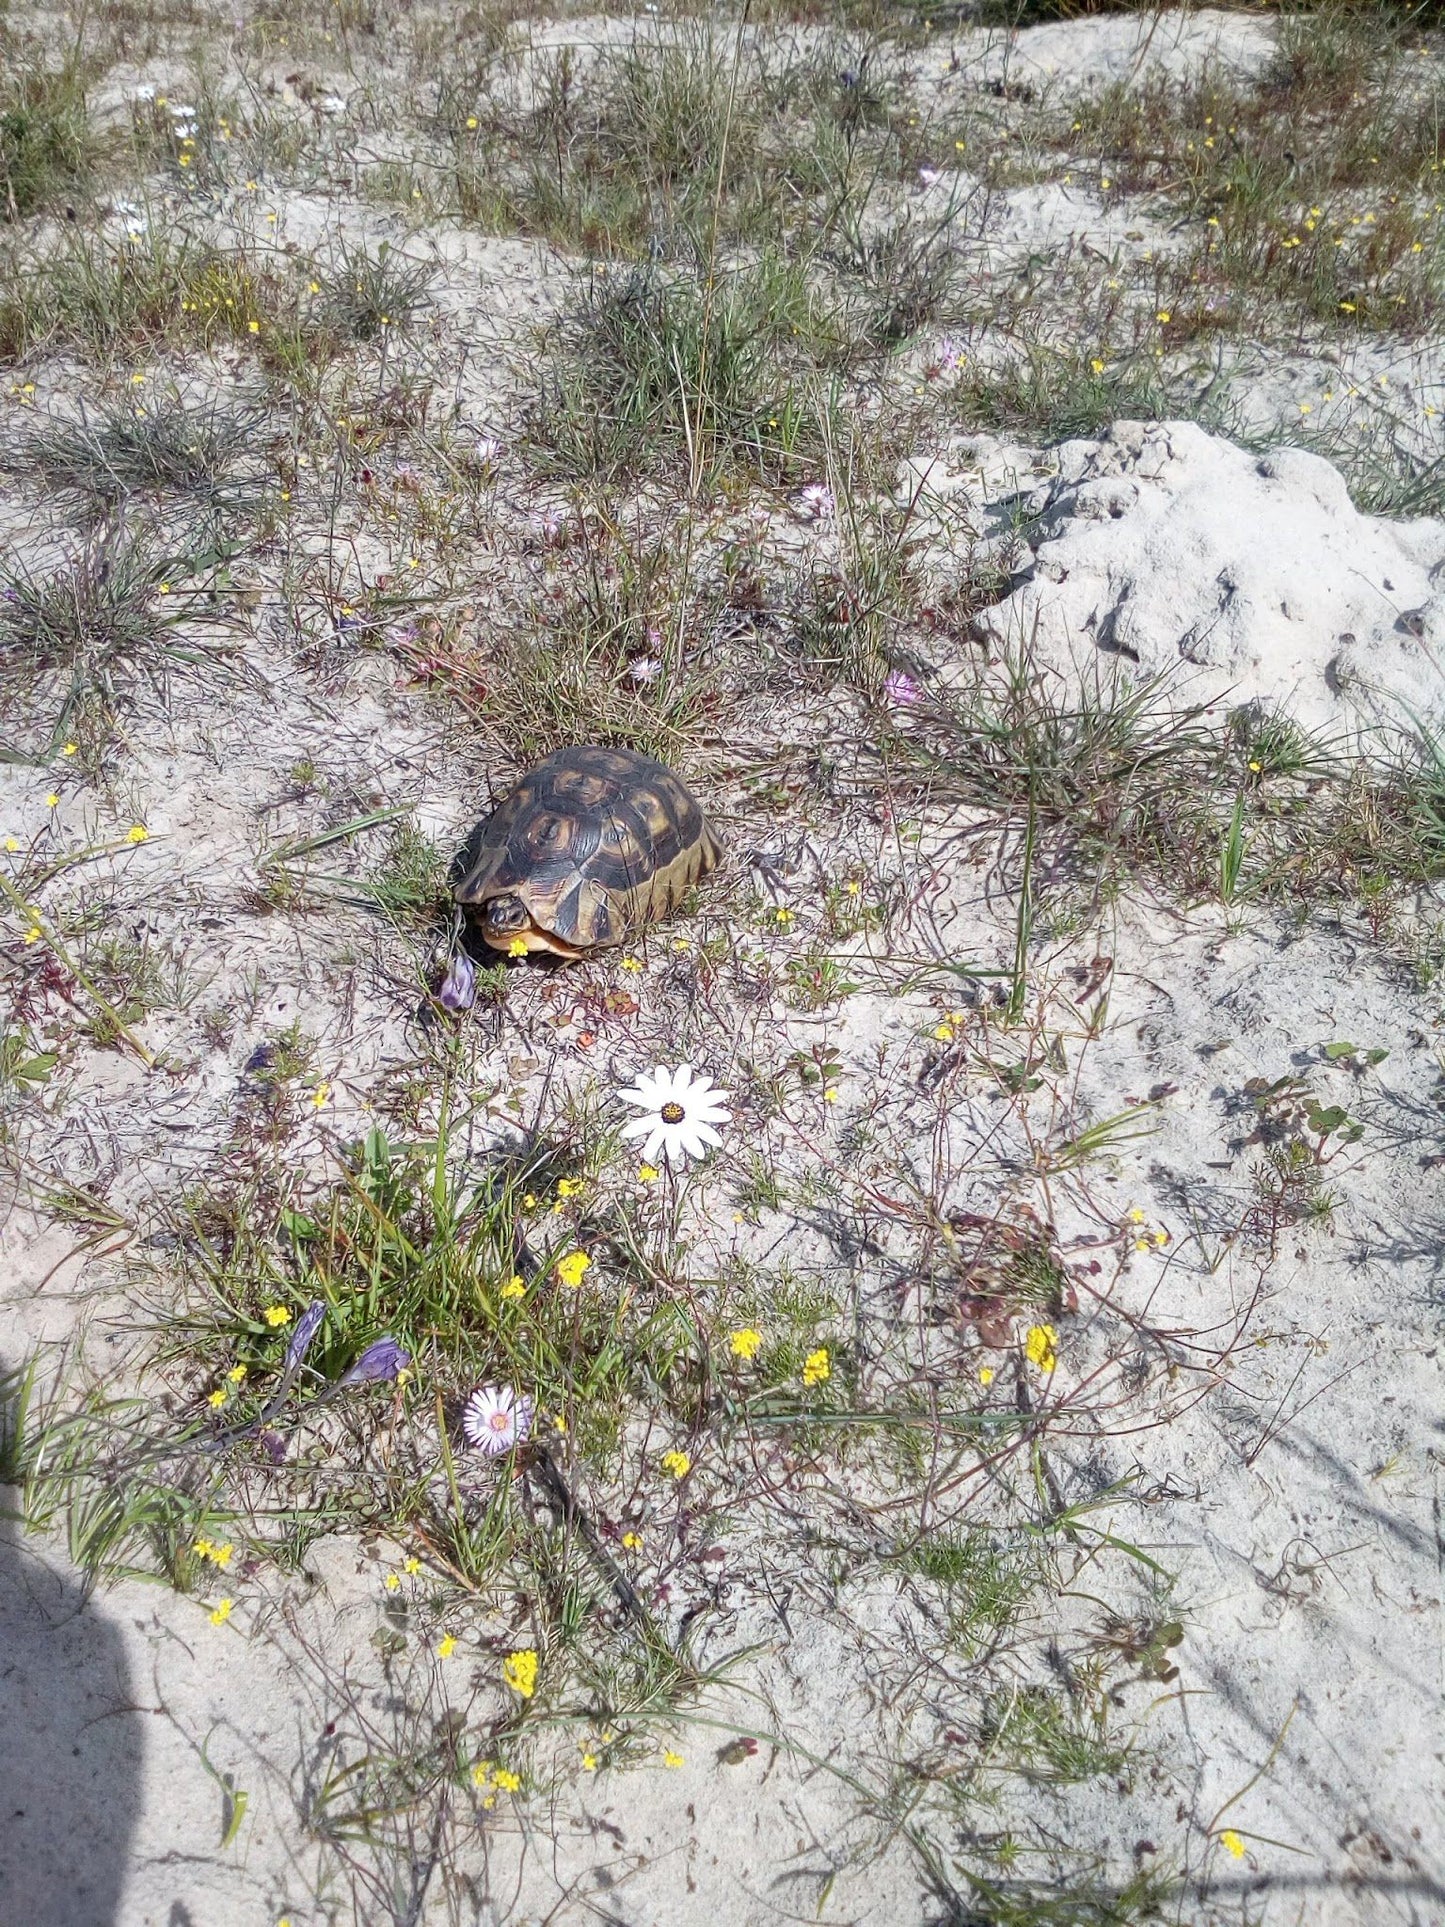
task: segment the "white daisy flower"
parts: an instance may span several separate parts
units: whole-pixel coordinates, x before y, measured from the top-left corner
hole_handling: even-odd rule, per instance
[[[470,1396],[462,1410],[461,1420],[463,1433],[469,1445],[489,1455],[497,1455],[510,1449],[529,1436],[535,1403],[529,1395],[517,1393],[511,1386],[486,1385],[479,1388]]]
[[[650,1074],[640,1073],[633,1087],[616,1092],[619,1099],[642,1110],[646,1114],[623,1128],[623,1138],[646,1137],[640,1156],[644,1163],[654,1163],[660,1152],[672,1164],[704,1157],[707,1146],[721,1146],[722,1138],[715,1126],[730,1122],[730,1113],[720,1101],[731,1096],[729,1091],[714,1089],[710,1076],[695,1073],[691,1065],[682,1064],[674,1072],[660,1065]]]

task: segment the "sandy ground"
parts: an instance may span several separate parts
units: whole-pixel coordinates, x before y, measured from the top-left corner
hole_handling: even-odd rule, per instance
[[[1086,931],[1040,943],[1031,977],[1031,1029],[1055,1051],[1036,1097],[1007,1111],[934,1041],[953,999],[911,965],[1010,966],[1015,926],[995,888],[996,826],[958,812],[915,810],[912,841],[862,807],[794,827],[765,810],[720,757],[705,792],[738,856],[698,926],[778,958],[820,924],[818,875],[862,866],[911,910],[848,947],[857,990],[824,1019],[731,979],[704,1013],[664,937],[647,948],[637,1015],[589,1051],[546,980],[517,973],[504,1034],[473,1025],[471,1085],[483,1121],[554,1086],[598,1094],[676,1044],[724,1082],[827,1044],[842,1101],[790,1103],[765,1140],[789,1186],[828,1174],[817,1210],[734,1213],[742,1145],[710,1168],[690,1223],[699,1274],[733,1260],[848,1280],[867,1316],[923,1323],[898,1226],[877,1212],[867,1250],[840,1236],[832,1204],[929,1171],[948,1210],[1026,1199],[1055,1221],[1079,1294],[1042,1396],[1054,1409],[1049,1475],[1085,1524],[1065,1551],[1065,1582],[1010,1661],[1018,1691],[1068,1672],[1057,1646],[1103,1596],[1125,1611],[1165,1598],[1186,1629],[1168,1682],[1143,1669],[1112,1687],[1130,1758],[1083,1788],[999,1779],[988,1825],[1063,1842],[1113,1883],[1167,1865],[1187,1883],[1167,1918],[1273,1927],[1445,1922],[1445,1621],[1442,1617],[1442,995],[1419,964],[1441,906],[1422,900],[1408,929],[1372,933],[1358,918],[1178,909],[1141,884]],[[318,1823],[318,1794],[343,1732],[398,1746],[443,1705],[484,1726],[507,1617],[484,1618],[447,1672],[420,1642],[385,1660],[386,1575],[405,1549],[369,1539],[317,1539],[294,1575],[248,1566],[225,1625],[197,1598],[131,1579],[85,1594],[59,1534],[0,1536],[0,1922],[6,1927],[317,1927],[323,1922],[899,1923],[951,1917],[880,1794],[979,1712],[979,1676],[922,1663],[947,1647],[938,1598],[860,1553],[846,1485],[800,1475],[798,1506],[721,1543],[707,1579],[667,1603],[670,1626],[704,1598],[697,1657],[736,1668],[675,1731],[684,1763],[588,1776],[566,1737],[542,1792],[437,1842],[420,1829],[402,1854],[376,1858]],[[94,1191],[132,1236],[91,1237],[12,1198],[0,1234],[0,1366],[84,1338],[92,1358],[133,1357],[137,1269],[158,1204],[227,1165],[258,1045],[300,1022],[330,1097],[302,1119],[287,1154],[318,1175],[384,1106],[398,1068],[425,1062],[419,1005],[430,949],[354,908],[257,905],[263,852],[346,814],[398,805],[449,851],[505,779],[384,656],[299,655],[275,575],[263,581],[239,677],[198,678],[137,717],[119,766],[47,803],[45,773],[0,765],[0,826],[23,841],[120,845],[88,874],[107,915],[176,966],[187,993],[141,1026],[154,1062],[82,1047],[24,1119],[23,1154],[53,1177]],[[472,428],[505,432],[541,319],[563,298],[570,265],[541,245],[438,230],[439,326],[462,333],[453,389]],[[1263,22],[1204,10],[1154,33],[1121,19],[959,40],[960,71],[1030,78],[1181,68],[1213,48],[1248,69],[1269,50]],[[1328,1167],[1328,1220],[1282,1233],[1272,1254],[1250,1230],[1256,1115],[1246,1083],[1295,1076],[1364,1127]],[[997,616],[1068,624],[1158,567],[1148,529],[1068,500],[1036,576]],[[1328,538],[1311,521],[1320,491],[1300,466],[1278,481],[1279,524],[1242,517],[1239,550],[1267,577],[1269,544],[1306,525],[1343,583],[1381,574],[1386,542],[1420,578],[1411,608],[1439,598],[1445,525],[1399,530],[1353,514],[1337,481]],[[1347,720],[1315,624],[1291,657],[1274,612],[1243,614],[1220,689],[1257,670],[1258,692],[1286,701],[1308,672],[1310,723]],[[1020,253],[1085,241],[1119,250],[1130,218],[1049,187],[1006,196],[989,240],[1000,275]],[[973,443],[910,450],[914,474],[943,463],[974,534],[988,523],[987,469],[1028,461],[1031,486],[1058,495],[1059,452]],[[476,595],[548,567],[523,542],[539,510],[508,455]],[[1254,422],[1282,421],[1331,376],[1328,356],[1262,354],[1241,394]],[[278,197],[281,241],[396,233],[389,214],[321,192]],[[1207,587],[1229,542],[1229,515],[1170,539],[1166,604]],[[1438,346],[1400,356],[1362,349],[1356,374],[1414,402],[1440,388]],[[1380,668],[1394,613],[1372,641],[1372,690],[1431,706],[1440,672],[1432,651]],[[1130,1108],[1142,1123],[1078,1169],[1035,1156]],[[32,496],[12,481],[0,510],[17,553],[54,552]],[[1178,424],[1207,479],[1252,474],[1253,455]],[[760,933],[759,876],[796,908],[795,936]],[[69,407],[74,370],[40,369],[41,404]],[[930,1353],[932,1369],[978,1371],[974,1339]],[[944,1804],[929,1823],[955,1845],[974,1822]],[[582,21],[548,31],[592,45],[621,25]],[[833,539],[775,516],[783,548]],[[291,774],[304,760],[331,786],[298,797]],[[583,964],[578,980],[612,984],[615,966]],[[1379,1060],[1327,1055],[1343,1039]],[[1164,1234],[1138,1251],[1131,1223]]]

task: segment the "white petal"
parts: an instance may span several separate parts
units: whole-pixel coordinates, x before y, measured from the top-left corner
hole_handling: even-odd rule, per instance
[[[685,1123],[677,1128],[679,1146],[687,1156],[696,1161],[701,1161],[707,1153],[699,1135],[699,1128]]]
[[[643,1148],[640,1161],[654,1164],[668,1136],[668,1127],[659,1122],[654,1121],[654,1127]]]
[[[706,1121],[695,1119],[690,1121],[690,1129],[693,1136],[701,1142],[720,1147],[724,1141],[717,1131]]]
[[[674,1165],[686,1162],[686,1152],[684,1136],[688,1128],[685,1120],[677,1125],[663,1124],[659,1126],[658,1136],[661,1141],[664,1155],[669,1163]]]
[[[673,1087],[674,1095],[681,1097],[689,1088],[693,1081],[694,1075],[694,1067],[688,1063],[684,1063],[678,1066],[674,1074],[674,1082]]]
[[[620,1100],[637,1107],[652,1111],[660,1110],[661,1102],[653,1091],[635,1088],[616,1091],[616,1095]]]
[[[726,1123],[731,1122],[731,1113],[726,1106],[710,1102],[698,1102],[695,1098],[688,1107],[690,1114],[694,1119]]]
[[[646,1117],[631,1121],[621,1129],[620,1135],[624,1140],[641,1136],[653,1130],[659,1124],[655,1113]]]
[[[653,1078],[659,1104],[670,1101],[674,1095],[674,1073],[665,1066],[659,1065],[654,1069]]]

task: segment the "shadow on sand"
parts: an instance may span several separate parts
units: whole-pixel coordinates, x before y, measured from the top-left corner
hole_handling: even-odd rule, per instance
[[[143,1716],[135,1707],[130,1672],[120,1630],[79,1587],[23,1545],[17,1526],[0,1516],[0,1920],[8,1927],[112,1927],[118,1918],[131,1844],[142,1792]],[[0,1513],[13,1495],[0,1487]]]

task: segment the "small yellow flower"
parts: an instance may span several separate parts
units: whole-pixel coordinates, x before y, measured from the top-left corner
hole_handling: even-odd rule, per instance
[[[238,1385],[244,1381],[247,1376],[248,1368],[243,1364],[238,1364],[229,1371],[227,1375],[230,1382]]]
[[[266,1323],[274,1329],[280,1328],[290,1324],[292,1317],[291,1310],[286,1306],[278,1304],[273,1304],[265,1308],[263,1315]]]
[[[444,1660],[450,1657],[455,1650],[457,1642],[454,1636],[446,1633],[439,1642],[436,1649],[437,1657]]]
[[[230,1619],[235,1602],[229,1598],[223,1598],[212,1611],[209,1616],[211,1624],[218,1627],[223,1625]]]
[[[996,1374],[993,1367],[985,1365],[979,1368],[978,1376],[980,1384],[986,1387],[994,1381]]]
[[[501,1791],[514,1792],[520,1790],[521,1780],[519,1775],[513,1771],[499,1767],[494,1770],[493,1777],[493,1785]]]
[[[1242,1858],[1245,1852],[1245,1846],[1242,1838],[1235,1830],[1227,1829],[1222,1831],[1218,1837],[1221,1845],[1233,1857],[1237,1859]]]
[[[691,1460],[688,1454],[682,1451],[674,1449],[663,1454],[660,1462],[663,1468],[675,1479],[680,1480],[686,1476],[691,1468]]]
[[[555,1269],[559,1282],[567,1288],[578,1289],[591,1265],[590,1257],[584,1251],[574,1250],[557,1262]]]
[[[40,926],[33,925],[23,933],[23,941],[25,945],[31,945],[40,940],[42,933]]]
[[[643,967],[642,961],[633,956],[627,956],[622,959],[620,967],[623,971],[634,974],[642,971]]]
[[[218,1409],[226,1404],[227,1394],[225,1390],[218,1388],[208,1395],[208,1404],[213,1409]]]
[[[148,840],[148,831],[143,825],[135,825],[127,832],[127,841],[134,845],[138,845]]]
[[[585,1187],[585,1179],[564,1178],[558,1181],[557,1190],[560,1199],[569,1199],[581,1193]]]
[[[331,1087],[328,1082],[323,1081],[316,1088],[312,1095],[312,1105],[319,1110],[324,1107],[330,1096]]]
[[[831,1364],[829,1350],[825,1347],[820,1347],[810,1352],[804,1362],[802,1373],[802,1379],[805,1386],[812,1387],[827,1381],[831,1374]]]
[[[785,906],[779,906],[773,914],[777,925],[780,929],[787,930],[792,926],[796,919],[793,910]]]
[[[1151,1247],[1150,1240],[1146,1237],[1136,1238],[1134,1247],[1137,1252],[1147,1252]]]
[[[474,1784],[479,1788],[484,1788],[489,1784],[495,1765],[489,1761],[478,1761],[471,1770],[471,1776]]]
[[[685,1763],[684,1756],[669,1748],[664,1750],[661,1760],[665,1768],[676,1769],[682,1767]]]
[[[828,1086],[824,1091],[823,1095],[826,1102],[830,1104],[838,1103],[840,1096],[840,1092],[837,1086]]]
[[[1130,1222],[1137,1224],[1142,1224],[1145,1220],[1146,1214],[1142,1209],[1136,1206],[1130,1209],[1128,1214]]]
[[[731,1333],[729,1343],[731,1353],[736,1357],[749,1362],[755,1358],[762,1344],[762,1334],[757,1328],[740,1328]]]
[[[214,1550],[214,1543],[207,1537],[199,1537],[193,1544],[192,1549],[193,1553],[203,1559],[208,1558]]]
[[[62,752],[67,757],[74,756],[78,751],[78,745],[73,742],[67,742],[63,747]]]
[[[19,840],[15,836],[6,837],[5,848],[7,852],[12,853],[18,852],[20,848]]]
[[[219,1569],[224,1570],[228,1567],[234,1552],[234,1546],[228,1542],[219,1546],[213,1546],[209,1555],[212,1561]]]
[[[49,807],[53,808],[59,805],[60,798],[58,793],[52,792],[46,795],[46,802]]]
[[[595,1771],[598,1763],[596,1755],[590,1751],[583,1751],[580,1764],[583,1770],[589,1772]]]
[[[421,1571],[421,1561],[414,1555],[406,1558],[403,1563],[403,1569],[408,1576],[415,1576]]]
[[[1035,1325],[1030,1328],[1027,1334],[1025,1344],[1026,1355],[1029,1361],[1045,1374],[1052,1373],[1058,1362],[1057,1333],[1051,1325]]]
[[[1171,319],[1171,312],[1167,310],[1158,310],[1156,318],[1160,324],[1168,324]]]
[[[514,958],[522,958],[528,954],[528,948],[525,940],[520,936],[516,936],[509,942],[507,954]]]
[[[855,879],[850,879],[846,882],[845,890],[848,897],[857,898],[861,895],[861,883]]]
[[[466,122],[466,126],[469,131],[475,130],[479,124],[477,116],[469,116]]]
[[[522,1278],[514,1273],[500,1288],[500,1297],[505,1300],[520,1298],[525,1295],[526,1287]]]
[[[538,1655],[534,1649],[518,1649],[509,1654],[503,1663],[503,1677],[506,1685],[523,1699],[530,1699],[535,1693],[538,1671]]]
[[[639,1166],[637,1174],[638,1183],[649,1184],[657,1182],[660,1176],[660,1172],[658,1168],[650,1164],[644,1163]]]
[[[634,1530],[629,1530],[622,1535],[621,1544],[626,1550],[639,1550],[643,1544],[643,1536]]]
[[[400,1589],[401,1579],[399,1574],[393,1571],[386,1574],[383,1582],[385,1589],[389,1592],[395,1592]]]

